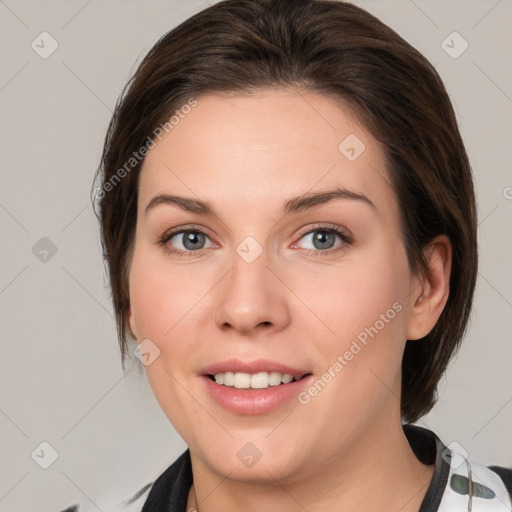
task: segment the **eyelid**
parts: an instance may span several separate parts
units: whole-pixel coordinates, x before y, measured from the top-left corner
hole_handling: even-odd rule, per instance
[[[190,231],[195,232],[199,232],[207,236],[211,239],[212,238],[209,234],[207,229],[199,225],[192,224],[188,224],[188,225],[172,228],[164,232],[164,234],[159,237],[159,241],[167,241],[173,236],[180,233]]]
[[[324,230],[328,231],[330,230],[337,231],[344,234],[348,238],[353,238],[349,230],[341,226],[335,224],[325,223],[315,223],[317,224],[310,225],[302,231],[300,233],[298,237],[300,239],[305,235],[315,231],[319,231]]]

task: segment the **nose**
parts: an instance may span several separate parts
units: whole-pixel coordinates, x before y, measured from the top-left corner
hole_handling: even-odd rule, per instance
[[[246,336],[257,336],[261,333],[269,334],[283,329],[290,321],[290,314],[287,299],[287,289],[275,274],[279,274],[279,269],[270,268],[271,261],[264,249],[252,262],[243,251],[238,252],[234,251],[231,261],[232,267],[217,288],[218,297],[216,297],[215,322],[222,331],[235,331]]]

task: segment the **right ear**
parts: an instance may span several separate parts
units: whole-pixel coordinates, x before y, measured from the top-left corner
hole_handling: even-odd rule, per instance
[[[137,340],[138,339],[137,332],[136,324],[133,313],[131,307],[129,307],[126,312],[126,319],[128,322],[132,337],[133,337]]]

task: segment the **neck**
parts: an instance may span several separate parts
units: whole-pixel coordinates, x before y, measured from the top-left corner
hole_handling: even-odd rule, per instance
[[[305,508],[311,512],[346,512],[356,510],[372,510],[376,508],[384,512],[418,512],[433,474],[434,466],[425,466],[415,456],[402,429],[401,421],[396,419],[397,415],[388,415],[375,421],[344,448],[326,461],[320,470],[313,470],[305,477],[278,482],[269,477],[268,481],[255,484],[233,480],[218,474],[191,453],[194,484],[190,490],[187,510],[193,509],[199,512],[211,512],[221,510],[228,512],[243,510],[250,512],[268,511],[290,512]]]

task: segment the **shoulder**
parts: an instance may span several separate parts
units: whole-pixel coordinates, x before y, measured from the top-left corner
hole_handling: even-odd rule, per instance
[[[100,508],[96,504],[89,500],[85,500],[78,501],[64,509],[63,509],[58,512],[96,512],[101,508],[102,512],[140,512],[154,483],[150,482],[139,489],[128,497],[108,507],[102,504]]]
[[[495,465],[487,466],[487,468],[495,473],[500,477],[503,482],[511,500],[512,500],[512,467],[508,468]]]
[[[404,424],[404,431],[413,451],[421,462],[429,465],[434,464],[434,474],[419,512],[448,512],[472,510],[474,512],[512,512],[512,468],[495,465],[486,465],[477,460],[472,459],[459,443],[452,443],[447,446],[433,431],[418,425]]]
[[[512,498],[512,467],[510,468],[501,467],[501,466],[492,465],[487,467],[499,475],[503,481],[509,493]]]
[[[450,449],[447,455],[447,461],[450,466],[447,485],[439,512],[458,510],[457,505],[463,510],[462,506],[469,506],[468,510],[476,512],[512,512],[512,469],[495,465],[488,466],[470,458],[465,454],[460,454]]]

